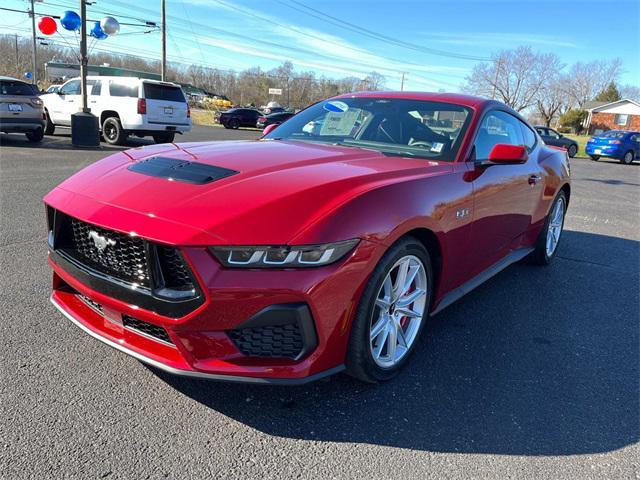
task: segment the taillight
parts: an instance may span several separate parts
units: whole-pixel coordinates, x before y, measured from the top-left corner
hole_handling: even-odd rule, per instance
[[[146,99],[142,98],[138,98],[137,107],[137,113],[140,114],[146,114],[147,112],[146,103]]]
[[[187,104],[187,118],[191,118],[191,110],[189,104]]]
[[[43,105],[43,103],[41,99],[37,97],[34,97],[30,99],[30,102],[34,105],[39,106]]]
[[[259,121],[263,123],[265,123],[267,121],[266,117],[260,117]]]

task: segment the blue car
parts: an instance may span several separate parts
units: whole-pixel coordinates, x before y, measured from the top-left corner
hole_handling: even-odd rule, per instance
[[[611,130],[591,138],[586,145],[585,151],[593,160],[597,161],[601,157],[609,157],[618,159],[622,163],[627,164],[631,164],[634,159],[640,159],[640,132],[634,131]]]

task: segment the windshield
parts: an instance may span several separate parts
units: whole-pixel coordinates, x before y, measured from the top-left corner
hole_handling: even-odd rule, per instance
[[[3,95],[28,96],[32,96],[38,93],[34,86],[20,81],[2,80],[0,83],[0,94]]]
[[[627,132],[615,131],[608,131],[600,135],[601,138],[612,138],[619,139],[623,138],[626,133]]]
[[[454,104],[417,100],[356,97],[322,101],[297,114],[264,138],[268,139],[291,140],[318,143],[325,143],[378,150],[383,153],[394,155],[425,158],[444,161],[454,161],[471,118],[471,112],[469,108]]]

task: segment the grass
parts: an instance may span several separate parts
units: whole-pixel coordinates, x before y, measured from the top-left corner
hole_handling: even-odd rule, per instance
[[[223,127],[218,123],[214,122],[214,111],[197,110],[193,109],[191,112],[191,116],[193,124],[215,127]]]
[[[587,155],[585,151],[585,146],[590,136],[586,135],[565,134],[564,136],[573,140],[577,141],[579,146],[577,155],[575,156],[582,157],[587,157]]]

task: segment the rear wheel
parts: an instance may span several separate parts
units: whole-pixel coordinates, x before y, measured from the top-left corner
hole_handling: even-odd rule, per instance
[[[546,265],[550,264],[557,251],[563,229],[567,203],[567,199],[564,192],[560,191],[556,197],[547,217],[543,228],[536,242],[535,249],[529,257],[533,264]]]
[[[600,156],[596,155],[590,155],[590,158],[594,161],[598,161],[600,158]]]
[[[627,151],[621,159],[620,162],[628,165],[632,163],[634,159],[634,153],[631,151]]]
[[[45,110],[45,123],[44,134],[49,135],[53,135],[55,130],[55,125],[52,121],[49,115],[48,111]]]
[[[113,145],[122,145],[125,141],[127,137],[126,133],[123,129],[119,118],[115,117],[109,117],[104,120],[102,127],[102,134],[104,139],[106,143]]]
[[[164,133],[153,134],[152,136],[154,140],[154,142],[158,144],[165,143],[173,143],[173,142],[175,138],[175,132],[162,132]]]
[[[568,156],[571,158],[575,157],[576,154],[578,149],[576,145],[570,145],[568,149]]]
[[[31,142],[41,142],[44,136],[44,132],[42,128],[38,128],[36,129],[25,133],[27,139]]]
[[[390,248],[377,265],[364,291],[354,318],[346,361],[347,373],[363,381],[372,383],[389,380],[397,374],[407,361],[414,349],[427,317],[432,296],[432,269],[429,254],[423,245],[417,240],[409,236]]]
[[[234,118],[233,118],[228,121],[229,128],[235,129],[238,129],[240,125],[239,120]]]

